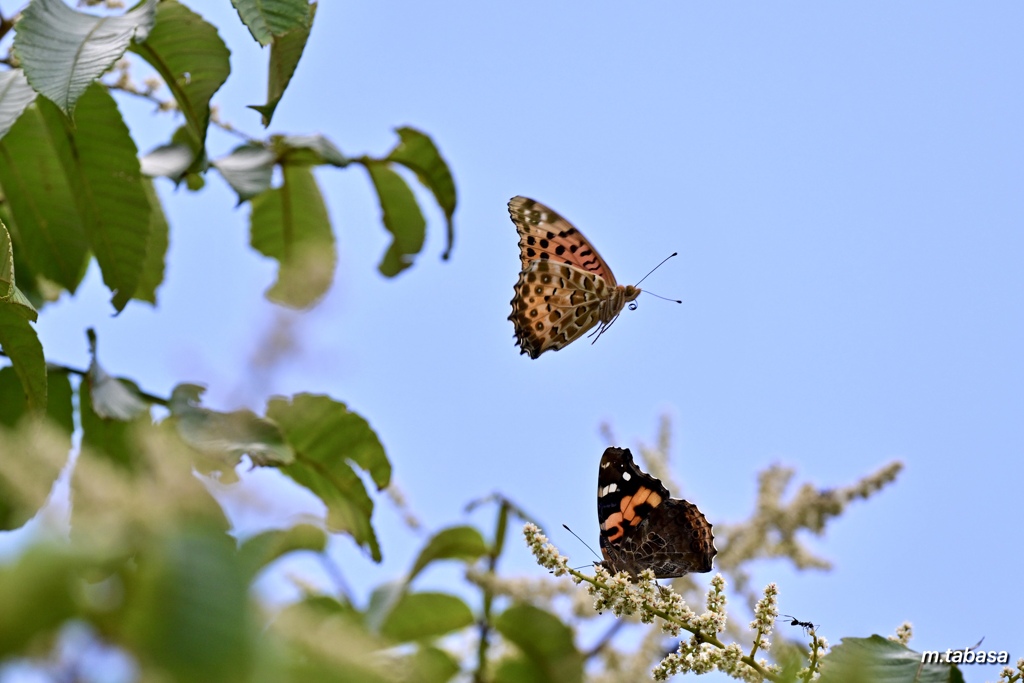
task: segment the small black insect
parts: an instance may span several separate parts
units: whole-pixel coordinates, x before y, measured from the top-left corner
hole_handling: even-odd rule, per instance
[[[817,627],[816,625],[810,622],[802,621],[799,620],[795,617],[788,615],[783,614],[779,616],[791,620],[790,623],[791,626],[799,626],[803,628],[805,632],[816,629]]]

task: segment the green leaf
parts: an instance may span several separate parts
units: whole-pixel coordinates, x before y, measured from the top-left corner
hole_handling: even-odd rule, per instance
[[[949,664],[923,663],[922,654],[909,649],[900,643],[889,640],[878,635],[873,635],[869,638],[843,638],[822,660],[820,683],[963,683],[962,675],[956,666]]]
[[[265,147],[255,144],[247,144],[235,148],[231,153],[212,162],[214,166],[237,194],[240,203],[270,189],[273,169],[276,162],[276,155]]]
[[[412,672],[412,681],[419,683],[444,683],[452,679],[460,670],[459,661],[443,650],[430,646],[422,646],[407,659],[407,670]]]
[[[326,547],[327,538],[323,529],[307,524],[300,524],[284,530],[270,530],[249,538],[241,544],[239,550],[242,566],[246,568],[249,575],[253,575],[277,559],[289,553],[303,550],[322,552]]]
[[[284,180],[281,187],[265,191],[252,199],[251,230],[251,244],[259,252],[280,262],[277,282],[265,293],[269,299],[278,303],[297,308],[308,308],[321,298],[329,288],[333,278],[336,256],[334,237],[324,201],[310,168],[304,166],[286,165],[282,168]]]
[[[400,141],[386,159],[403,165],[415,172],[418,178],[433,194],[446,216],[447,230],[447,246],[441,258],[448,259],[453,247],[454,234],[453,217],[457,202],[456,190],[453,178],[448,165],[429,136],[411,127],[396,128]]]
[[[26,297],[34,308],[38,310],[46,303],[40,288],[40,279],[36,276],[23,256],[24,249],[20,248],[14,249],[12,243],[12,254],[11,263],[12,273],[9,280],[13,283],[15,273],[17,273],[19,285],[16,286]],[[0,223],[8,232],[9,237],[16,233],[13,217],[10,212],[10,204],[0,199]],[[9,287],[4,287],[5,300],[12,301],[13,289]],[[43,282],[50,285],[53,289],[60,290],[59,286],[44,279]],[[0,187],[0,196],[2,196],[2,187]]]
[[[458,526],[445,529],[434,535],[420,553],[409,574],[407,581],[411,582],[426,566],[435,561],[449,559],[456,559],[469,562],[481,557],[487,553],[486,543],[478,530],[469,526]]]
[[[46,365],[42,347],[35,330],[29,321],[26,309],[23,303],[0,302],[0,348],[10,359],[12,365],[20,380],[31,410],[39,411],[45,409],[47,402],[47,384]]]
[[[67,462],[71,437],[47,420],[22,418],[14,429],[0,428],[0,530],[8,530],[20,527],[38,512],[46,502],[61,471]]]
[[[369,635],[360,623],[360,616],[351,606],[323,596],[312,596],[283,608],[268,628],[280,643],[288,645],[289,663],[288,676],[263,676],[258,680],[330,683],[395,683],[394,659],[378,654],[384,644]]]
[[[24,111],[36,99],[36,94],[27,81],[21,68],[0,72],[0,140],[4,137]]]
[[[65,132],[63,116],[49,100],[40,98],[27,109],[0,143],[0,182],[14,222],[10,226],[18,257],[27,261],[36,274],[57,283],[73,293],[84,276],[88,259],[88,248],[83,220],[79,212],[75,186],[69,176],[75,162],[75,154],[70,135]]]
[[[309,28],[311,24],[311,13],[309,0],[231,0],[242,21],[248,28],[254,39],[264,46],[270,44],[274,39],[298,28]]]
[[[425,238],[425,221],[414,196],[406,181],[385,162],[368,159],[363,162],[369,173],[378,194],[382,211],[382,219],[386,229],[393,235],[393,240],[378,267],[380,272],[387,277],[393,277],[412,265],[414,255],[419,253],[423,246]]]
[[[90,392],[92,408],[101,419],[129,421],[148,411],[149,406],[139,395],[136,387],[111,376],[94,359],[88,371],[88,385]]]
[[[390,612],[381,627],[381,634],[388,639],[399,642],[404,642],[434,638],[472,624],[474,620],[471,610],[460,598],[448,594],[428,592],[420,593],[404,593]]]
[[[285,441],[280,429],[272,422],[248,410],[240,410],[227,413],[214,411],[199,406],[201,394],[206,390],[202,387],[192,384],[179,384],[172,391],[169,407],[171,414],[176,418],[175,425],[182,439],[192,447],[207,454],[217,454],[222,453],[231,455],[229,463],[233,466],[242,454],[248,454],[254,464],[264,466],[276,466],[291,463],[295,457],[292,449]]]
[[[391,468],[377,436],[367,422],[359,415],[348,411],[345,405],[326,396],[299,393],[291,401],[281,398],[272,399],[268,404],[267,416],[277,422],[295,453],[295,462],[280,469],[288,476],[317,495],[328,508],[327,523],[332,529],[349,533],[358,543],[368,549],[374,560],[379,561],[381,557],[376,537],[370,522],[373,506],[362,482],[347,462],[352,462],[369,473],[379,489],[390,482]]]
[[[133,46],[132,50],[144,58],[163,78],[184,116],[196,150],[204,148],[210,116],[210,100],[230,74],[229,51],[214,26],[176,0],[161,0],[156,13],[156,24],[145,40]]]
[[[67,116],[71,116],[79,99],[94,81],[109,69],[124,53],[133,39],[144,40],[154,21],[156,0],[147,0],[137,8],[120,16],[101,17],[72,10],[61,0],[32,0],[25,9],[17,25],[14,46],[28,80],[35,90],[54,102]]]
[[[10,236],[3,222],[0,222],[0,305],[6,304],[11,306],[12,311],[19,314],[27,320],[36,320],[37,316],[35,309],[25,295],[16,287],[13,253],[13,247]]]
[[[248,681],[254,653],[255,637],[258,631],[248,594],[249,586],[247,574],[239,559],[232,540],[223,534],[191,527],[159,537],[136,556],[138,568],[126,590],[124,619],[118,620],[120,635],[144,661],[155,663],[174,681]]]
[[[152,177],[167,177],[178,182],[192,166],[196,157],[195,151],[191,145],[172,143],[159,146],[140,158],[140,166],[142,174]]]
[[[299,165],[316,165],[327,164],[339,167],[345,167],[351,162],[329,139],[320,134],[310,135],[292,135],[284,136],[276,135],[271,138],[272,146],[284,163]]]
[[[271,50],[268,78],[268,93],[266,105],[250,105],[251,108],[261,113],[264,127],[269,126],[274,112],[293,75],[308,40],[317,5],[308,5],[305,0],[294,0],[295,5],[304,5],[305,16],[299,21],[292,22],[292,27],[284,33],[276,33]]]
[[[495,680],[504,683],[516,681],[534,681],[538,683],[571,683],[583,680],[583,658],[574,645],[572,630],[552,614],[531,605],[515,604],[504,611],[495,622],[495,626],[504,638],[518,647],[523,656],[502,664],[496,672]],[[523,679],[524,673],[529,675]]]
[[[47,414],[53,425],[58,427],[67,437],[65,451],[70,449],[73,429],[72,390],[68,374],[59,370],[49,370],[47,374]],[[13,367],[7,366],[0,369],[0,424],[13,428],[28,412],[28,405],[25,393]]]
[[[97,455],[129,471],[134,471],[139,465],[141,456],[136,434],[139,427],[147,426],[152,423],[149,411],[138,413],[132,420],[108,419],[98,414],[93,405],[94,395],[90,376],[86,375],[79,387],[79,413],[83,432],[82,441],[83,449],[88,449]],[[129,392],[137,394],[138,390],[135,384],[125,379],[110,379]],[[101,400],[106,400],[102,397],[105,392],[100,390]]]
[[[151,206],[149,240],[147,244],[147,251],[138,288],[133,298],[156,305],[156,290],[162,284],[164,277],[165,259],[169,244],[169,227],[158,196],[151,179],[143,177],[142,185]]]
[[[52,424],[59,428],[67,438],[66,446],[69,450],[71,446],[71,437],[74,429],[73,410],[73,391],[68,373],[57,369],[50,369],[47,374],[47,414]]]
[[[15,274],[13,252],[13,247],[10,235],[4,223],[0,220],[0,301],[6,302],[11,300],[15,290]]]
[[[81,594],[80,563],[64,549],[44,546],[30,548],[14,562],[0,566],[0,603],[5,606],[0,612],[0,658],[23,657],[30,643],[55,630],[65,621],[75,615],[79,610],[77,597]]]
[[[77,154],[78,198],[86,229],[86,236],[100,266],[105,284],[114,292],[112,303],[119,312],[136,293],[145,267],[152,222],[152,208],[144,187],[135,145],[113,99],[101,85],[95,85],[79,100],[76,130],[72,134]]]

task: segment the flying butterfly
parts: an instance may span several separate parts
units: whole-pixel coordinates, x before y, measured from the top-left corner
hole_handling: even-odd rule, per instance
[[[626,305],[640,296],[641,290],[633,285],[618,285],[611,270],[588,240],[569,222],[547,206],[526,197],[516,196],[509,201],[508,209],[519,235],[521,271],[511,303],[512,311],[508,319],[514,323],[516,342],[523,353],[536,360],[546,350],[559,350],[597,326],[597,338],[608,329]]]

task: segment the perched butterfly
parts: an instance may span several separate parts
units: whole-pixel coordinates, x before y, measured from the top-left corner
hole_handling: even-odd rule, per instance
[[[634,462],[629,449],[608,447],[601,458],[598,485],[598,514],[601,532],[600,545],[604,559],[603,566],[611,572],[626,571],[634,577],[647,568],[652,569],[656,578],[674,578],[692,572],[701,573],[710,572],[716,552],[711,525],[697,507],[685,500],[670,498],[670,493],[658,479],[642,471]]]
[[[633,285],[618,285],[611,270],[587,239],[564,218],[543,204],[517,195],[509,201],[508,210],[520,236],[521,271],[511,303],[512,312],[509,318],[514,324],[516,341],[523,353],[535,359],[546,350],[558,350],[574,341],[596,326],[598,336],[608,329],[628,302],[635,300],[642,291]]]

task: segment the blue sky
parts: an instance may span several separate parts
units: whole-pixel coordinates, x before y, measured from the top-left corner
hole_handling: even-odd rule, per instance
[[[867,503],[855,504],[813,547],[837,565],[832,573],[795,572],[779,561],[761,566],[757,582],[778,581],[782,611],[819,624],[826,638],[891,633],[905,618],[915,624],[915,650],[974,644],[1024,657],[1024,594],[1019,590],[1021,483],[1024,479],[1024,149],[1020,3],[906,3],[503,3],[321,2],[309,47],[273,121],[272,132],[326,134],[347,154],[383,154],[395,143],[394,127],[409,124],[431,134],[454,171],[459,195],[454,256],[444,264],[442,215],[425,194],[429,241],[414,267],[389,282],[375,268],[388,243],[368,178],[361,168],[318,170],[340,247],[335,286],[315,310],[290,316],[296,351],[268,374],[251,367],[281,311],[263,300],[275,266],[248,248],[247,214],[214,172],[199,195],[160,185],[172,229],[168,268],[157,311],[135,303],[115,319],[95,270],[77,296],[45,311],[38,326],[50,360],[87,366],[85,327],[96,326],[105,367],[165,396],[178,381],[204,381],[211,408],[261,407],[270,394],[313,391],[345,401],[375,426],[395,467],[395,479],[430,530],[462,522],[465,503],[498,489],[542,521],[555,542],[584,565],[590,554],[559,529],[563,521],[596,545],[596,484],[601,422],[609,422],[623,447],[654,439],[660,414],[673,416],[675,476],[712,522],[739,521],[752,511],[756,471],[780,461],[820,487],[841,486],[895,458],[907,464],[898,482]],[[643,296],[595,346],[583,341],[534,361],[517,354],[507,316],[519,265],[516,234],[505,207],[516,193],[547,203],[587,234],[623,283],[634,282],[670,252],[680,253],[642,286],[683,301],[682,307]],[[266,61],[225,3],[191,3],[219,28],[232,51],[233,75],[216,99],[223,117],[256,136],[259,116],[244,106],[263,101]],[[407,570],[420,543],[383,500],[377,526],[386,560],[378,569],[342,539],[332,546],[350,581],[362,591]],[[255,472],[235,503],[241,532],[255,530],[270,517],[318,511],[308,499]],[[120,100],[143,151],[167,139],[175,123],[140,103]],[[511,572],[541,573],[518,543],[504,566]],[[968,681],[994,680],[995,668],[967,669]],[[231,137],[211,135],[215,157],[234,146]],[[248,510],[245,497],[259,494],[272,509]],[[469,519],[489,526],[489,512]]]

